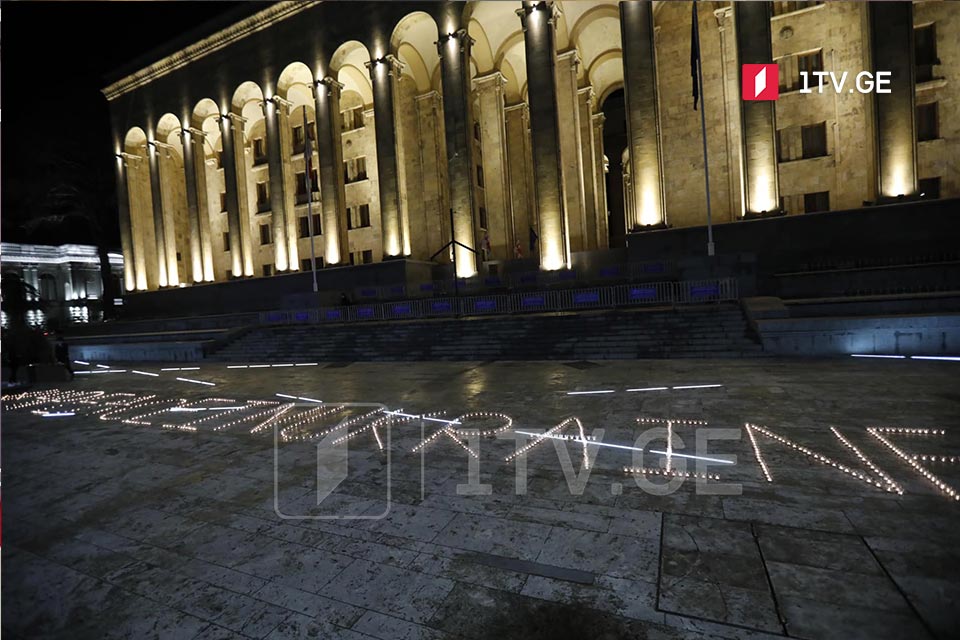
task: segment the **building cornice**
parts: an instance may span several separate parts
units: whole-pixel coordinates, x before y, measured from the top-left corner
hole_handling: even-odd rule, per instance
[[[112,101],[121,96],[156,80],[254,33],[258,32],[320,3],[320,0],[300,0],[279,2],[257,13],[211,35],[189,46],[111,84],[102,90],[108,101]]]

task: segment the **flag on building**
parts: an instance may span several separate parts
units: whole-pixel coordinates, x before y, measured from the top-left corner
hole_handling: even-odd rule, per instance
[[[699,42],[697,1],[692,2],[691,46],[690,60],[691,68],[693,103],[693,109],[697,110],[699,95],[698,66],[701,62]]]

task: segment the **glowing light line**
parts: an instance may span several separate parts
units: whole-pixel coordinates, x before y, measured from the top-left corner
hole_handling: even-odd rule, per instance
[[[209,386],[216,386],[215,383],[186,378],[178,377],[177,376],[176,380],[181,381],[198,384]]]

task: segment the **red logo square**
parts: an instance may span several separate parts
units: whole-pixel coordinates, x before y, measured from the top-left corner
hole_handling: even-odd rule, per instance
[[[777,100],[779,96],[778,64],[742,64],[742,94],[743,100]]]

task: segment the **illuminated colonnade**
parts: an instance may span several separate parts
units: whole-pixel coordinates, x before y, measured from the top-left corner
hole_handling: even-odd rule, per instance
[[[628,232],[650,226],[703,224],[702,160],[698,117],[689,110],[691,80],[677,51],[689,50],[689,4],[558,0],[551,2],[422,3],[422,10],[393,15],[391,5],[378,4],[368,32],[327,39],[330,49],[292,37],[308,62],[283,60],[263,69],[247,66],[233,86],[208,87],[213,98],[203,96],[152,121],[119,122],[120,103],[113,111],[118,133],[116,174],[126,289],[138,291],[309,269],[310,241],[320,265],[341,265],[405,257],[425,261],[452,238],[465,248],[456,249],[457,274],[471,277],[482,261],[536,256],[543,270],[571,267],[573,253],[606,248],[613,233],[607,166],[613,159],[624,168],[623,228]],[[777,124],[785,105],[739,99],[739,63],[771,61],[785,32],[768,3],[742,3],[700,15],[711,150],[711,176],[715,221],[730,222],[749,214],[777,213],[784,190]],[[152,82],[178,82],[217,45],[282,29],[297,35],[297,21],[350,6],[280,3],[104,89],[111,102],[131,99]],[[877,115],[871,135],[876,147],[875,194],[857,192],[856,197],[912,195],[918,187],[913,91],[872,97]],[[873,36],[874,68],[893,66],[896,86],[912,86],[912,8],[908,2],[861,10]],[[626,147],[622,160],[606,155],[607,100],[621,89],[624,96]],[[812,4],[803,10],[842,11]],[[311,138],[312,158],[305,157],[306,138]],[[889,57],[909,49],[905,62]]]

